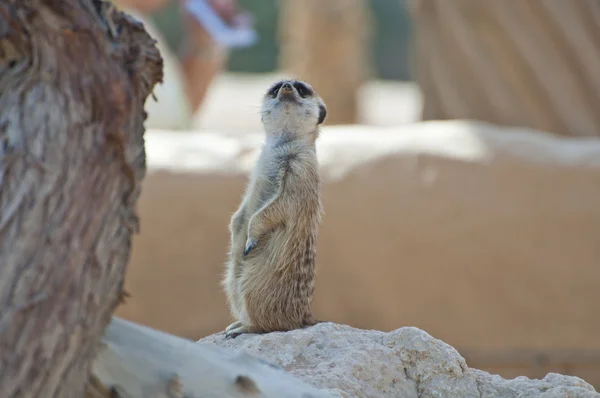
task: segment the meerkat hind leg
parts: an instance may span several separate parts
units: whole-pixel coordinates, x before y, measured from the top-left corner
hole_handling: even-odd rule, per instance
[[[240,321],[236,321],[228,326],[225,330],[225,332],[229,332],[231,330],[239,327],[243,325],[244,324]]]
[[[260,333],[261,331],[257,328],[253,326],[243,324],[240,326],[235,328],[229,329],[226,333],[226,338],[235,338],[240,335],[245,333],[247,334]]]

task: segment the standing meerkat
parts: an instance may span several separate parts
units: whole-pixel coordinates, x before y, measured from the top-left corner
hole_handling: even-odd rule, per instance
[[[320,197],[321,185],[317,160],[315,142],[319,134],[319,126],[325,119],[327,111],[322,100],[308,83],[295,80],[282,80],[271,86],[264,96],[261,111],[261,118],[266,134],[266,140],[249,180],[248,186],[239,209],[233,214],[229,227],[231,238],[229,257],[223,284],[231,312],[236,321],[226,328],[226,337],[235,337],[244,333],[261,333],[292,330],[316,324],[312,317],[311,304],[314,290],[317,229],[321,220],[322,208]]]

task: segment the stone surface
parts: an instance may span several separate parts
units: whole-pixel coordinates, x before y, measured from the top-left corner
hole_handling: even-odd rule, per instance
[[[486,398],[505,397],[525,398],[532,397],[556,397],[585,398],[600,397],[591,385],[579,378],[551,373],[541,380],[533,380],[523,377],[509,380],[475,369],[470,369],[462,356],[451,346],[414,327],[405,327],[387,333],[373,330],[362,330],[332,323],[322,323],[307,329],[256,335],[242,335],[234,339],[226,339],[223,332],[201,339],[198,344],[211,344],[242,350],[274,363],[303,380],[342,397],[403,397],[407,398],[462,397]]]
[[[457,348],[474,366],[510,377],[521,375],[540,378],[550,371],[577,375],[600,387],[600,316],[600,267],[600,144],[599,140],[564,139],[525,129],[506,129],[483,123],[455,122],[419,123],[389,128],[361,127],[325,127],[317,144],[323,179],[324,220],[319,233],[314,311],[317,318],[365,329],[390,330],[409,325],[424,329]],[[227,225],[240,200],[249,170],[264,136],[252,128],[244,137],[206,133],[148,131],[146,138],[149,173],[145,179],[138,207],[142,233],[135,237],[125,287],[132,295],[117,315],[194,340],[223,329],[231,322],[219,283],[228,247]],[[543,353],[548,362],[537,362],[536,353]],[[523,351],[535,354],[527,359],[518,359]]]

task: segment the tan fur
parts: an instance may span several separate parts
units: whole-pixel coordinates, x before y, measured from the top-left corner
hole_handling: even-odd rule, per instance
[[[250,178],[248,186],[241,205],[232,217],[229,227],[231,235],[229,258],[223,283],[232,315],[237,320],[226,329],[228,336],[234,337],[242,333],[260,333],[291,330],[314,324],[311,307],[315,278],[315,262],[317,229],[321,219],[320,180],[315,145],[319,132],[318,127],[326,113],[323,102],[307,83],[293,80],[284,80],[278,84],[290,83],[279,90],[274,84],[265,95],[261,112],[266,134],[266,140]],[[303,99],[294,85],[304,84],[310,94]],[[252,249],[244,256],[245,248]]]

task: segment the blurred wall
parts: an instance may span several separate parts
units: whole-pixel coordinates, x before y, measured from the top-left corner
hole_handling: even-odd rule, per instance
[[[418,82],[423,94],[423,120],[468,119],[482,120],[503,125],[518,125],[570,136],[600,137],[600,2],[596,0],[566,1],[562,0],[516,1],[509,6],[497,0],[411,0],[416,39],[415,52]]]

